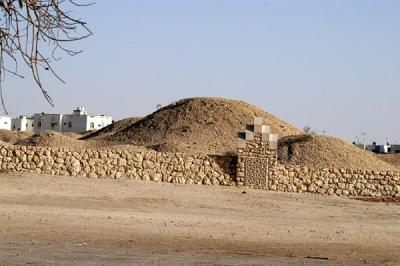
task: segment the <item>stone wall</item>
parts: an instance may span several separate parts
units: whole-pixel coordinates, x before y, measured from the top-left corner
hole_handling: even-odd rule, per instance
[[[400,172],[386,171],[372,171],[345,169],[321,169],[312,167],[302,166],[278,165],[270,171],[267,183],[270,190],[286,192],[309,193],[313,193],[343,196],[395,196],[400,197]]]
[[[96,178],[104,178],[146,180],[185,184],[224,185],[236,185],[236,161],[234,157],[222,156],[189,155],[177,153],[141,152],[135,152],[111,150],[75,150],[63,148],[52,148],[25,146],[0,146],[0,171],[32,172],[55,175],[63,175],[78,176]]]
[[[242,181],[237,182],[236,177],[237,162],[235,157],[223,156],[190,155],[178,153],[136,152],[109,150],[77,150],[58,148],[51,148],[20,146],[0,146],[0,170],[4,171],[25,172],[31,172],[56,175],[78,176],[94,178],[106,178],[144,180],[185,184],[224,185],[231,186],[242,185]],[[400,173],[388,171],[368,171],[344,169],[321,169],[312,167],[283,165],[276,163],[268,169],[268,174],[265,178],[265,189],[275,191],[305,193],[315,193],[328,195],[349,196],[400,196]]]

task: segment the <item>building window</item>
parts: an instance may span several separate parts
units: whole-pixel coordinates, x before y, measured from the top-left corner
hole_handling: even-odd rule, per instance
[[[68,122],[68,128],[72,128],[72,122]]]
[[[68,123],[64,122],[64,126],[68,125],[66,124]]]
[[[52,122],[51,125],[52,128],[57,126],[59,124],[56,122]]]
[[[90,128],[93,129],[94,129],[94,123],[92,121],[90,124]]]
[[[38,127],[41,128],[42,124],[41,122],[38,122]]]

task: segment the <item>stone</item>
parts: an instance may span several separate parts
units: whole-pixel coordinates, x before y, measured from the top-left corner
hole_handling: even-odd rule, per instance
[[[316,190],[316,188],[314,184],[310,184],[307,188],[307,191],[311,193],[314,193]]]

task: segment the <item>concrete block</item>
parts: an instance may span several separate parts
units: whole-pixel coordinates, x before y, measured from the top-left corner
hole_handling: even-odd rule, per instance
[[[262,128],[261,133],[271,133],[271,127],[268,125],[262,125]]]
[[[245,135],[246,133],[245,139],[249,141],[255,140],[254,139],[254,132],[253,132],[246,130],[246,131]]]
[[[269,142],[269,149],[272,150],[277,150],[278,148],[278,142],[276,141],[271,141],[273,142]]]
[[[261,117],[254,117],[254,125],[262,125],[263,123],[263,118]]]
[[[270,134],[269,137],[269,141],[272,142],[277,142],[279,138],[278,134]]]
[[[246,140],[239,138],[238,137],[237,148],[242,149],[246,148]]]

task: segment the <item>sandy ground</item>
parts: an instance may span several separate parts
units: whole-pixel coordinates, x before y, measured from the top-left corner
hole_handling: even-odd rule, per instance
[[[161,183],[107,180],[44,176],[29,174],[0,174],[0,265],[131,265],[135,264],[144,265],[269,265],[325,265],[400,264],[400,205],[365,202],[334,197],[270,192],[236,188],[189,185],[185,186]]]

